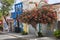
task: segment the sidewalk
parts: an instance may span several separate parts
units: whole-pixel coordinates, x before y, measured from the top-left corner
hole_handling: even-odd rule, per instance
[[[60,39],[57,39],[53,37],[40,37],[39,38],[35,36],[30,34],[30,35],[21,35],[21,33],[3,33],[2,35],[0,35],[0,39],[4,39],[5,38],[5,40],[60,40]],[[2,36],[3,38],[1,38]],[[4,35],[3,34],[4,34]]]
[[[60,39],[57,39],[53,37],[44,37],[36,38],[36,36],[32,35],[21,35],[21,33],[8,33],[8,35],[13,36],[19,39],[24,40],[60,40]]]
[[[29,39],[32,40],[57,40],[55,38],[51,37],[41,37],[41,38]]]
[[[8,35],[16,37],[25,38],[36,38],[36,36],[34,35],[29,34],[27,35],[21,35],[21,33],[8,33]]]

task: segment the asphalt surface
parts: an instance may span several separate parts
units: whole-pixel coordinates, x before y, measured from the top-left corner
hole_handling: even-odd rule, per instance
[[[37,38],[30,35],[21,35],[17,33],[0,33],[0,40],[60,40],[60,39],[58,39],[51,37],[43,37]],[[23,37],[22,38],[22,36],[23,36]]]
[[[15,38],[17,38],[12,36],[11,36],[6,33],[0,33],[0,40],[10,39]]]

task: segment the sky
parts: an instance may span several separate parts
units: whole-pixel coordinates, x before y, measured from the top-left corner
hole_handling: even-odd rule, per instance
[[[48,3],[51,4],[60,2],[60,0],[48,0]],[[21,0],[16,0],[16,4],[17,3],[21,2]]]
[[[60,2],[60,0],[48,0],[48,3],[51,4]],[[22,1],[23,0],[16,0],[15,3],[16,4]],[[12,10],[14,13],[14,7],[13,5],[13,10]]]
[[[49,5],[50,4],[59,3],[60,1],[60,0],[48,0]],[[22,1],[23,0],[16,0],[14,4],[16,4]],[[13,8],[12,12],[14,12],[14,6],[13,4]]]
[[[58,3],[60,2],[60,0],[48,0],[48,2],[49,4]]]

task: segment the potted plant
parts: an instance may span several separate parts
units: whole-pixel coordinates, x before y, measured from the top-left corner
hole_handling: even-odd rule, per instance
[[[55,37],[60,39],[60,30],[57,30],[53,33]]]

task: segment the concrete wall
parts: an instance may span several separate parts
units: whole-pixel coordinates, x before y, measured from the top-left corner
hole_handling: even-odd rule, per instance
[[[57,21],[60,21],[60,4],[56,4],[58,5],[53,5],[53,7],[57,12]]]

